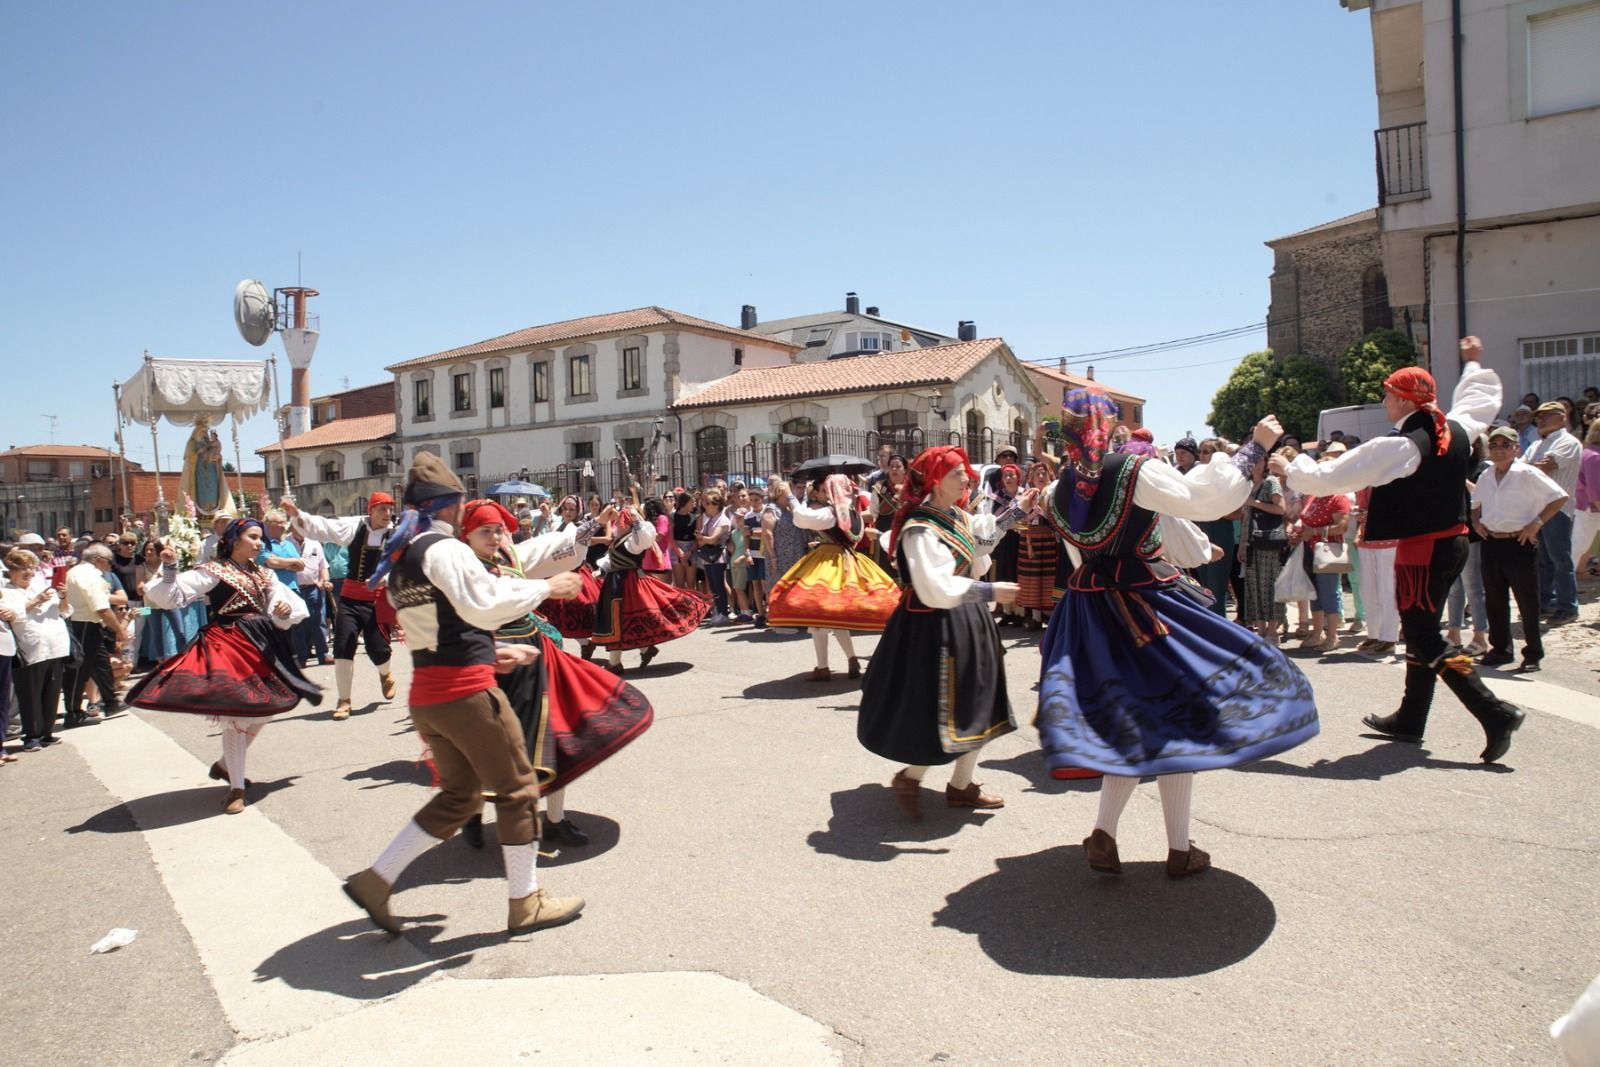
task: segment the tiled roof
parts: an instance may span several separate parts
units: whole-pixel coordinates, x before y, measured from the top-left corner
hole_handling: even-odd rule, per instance
[[[1315,234],[1324,231],[1330,231],[1354,224],[1369,221],[1375,222],[1377,217],[1377,208],[1370,208],[1296,232],[1268,240],[1264,243],[1270,246],[1290,240]]]
[[[1099,379],[1090,379],[1070,372],[1064,373],[1054,369],[1034,364],[1024,364],[1029,372],[1073,388],[1079,388],[1093,384],[1098,385],[1112,396],[1143,404],[1146,398],[1114,387]],[[1059,402],[1059,397],[1046,395],[1053,402]]]
[[[920,349],[774,367],[745,369],[711,384],[704,390],[674,404],[675,409],[708,407],[829,394],[954,383],[1005,344],[1001,338],[990,338]]]
[[[42,458],[61,458],[74,459],[83,458],[102,459],[113,458],[117,454],[107,449],[93,446],[58,444],[45,444],[16,447],[0,453],[0,458],[24,456]]]
[[[340,418],[285,440],[282,447],[289,450],[301,450],[315,448],[328,448],[379,440],[393,435],[396,430],[396,416],[392,413],[350,418]],[[269,456],[277,451],[279,446],[275,442],[256,450],[257,455]]]
[[[506,350],[574,341],[589,337],[671,325],[732,338],[791,348],[798,347],[772,337],[746,331],[657,306],[592,316],[532,327],[468,345],[391,365],[385,369],[396,371]]]

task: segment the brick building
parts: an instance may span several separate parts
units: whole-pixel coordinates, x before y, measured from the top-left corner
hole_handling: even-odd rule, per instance
[[[1274,251],[1274,270],[1270,280],[1271,300],[1268,311],[1268,347],[1279,356],[1303,354],[1333,365],[1349,345],[1374,329],[1397,327],[1405,331],[1407,323],[1397,321],[1389,301],[1376,209],[1371,209],[1265,242]]]

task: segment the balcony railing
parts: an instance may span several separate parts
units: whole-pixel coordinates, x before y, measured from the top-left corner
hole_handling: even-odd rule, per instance
[[[1426,161],[1426,122],[1420,122],[1375,130],[1377,179],[1380,206],[1429,197],[1429,190]]]

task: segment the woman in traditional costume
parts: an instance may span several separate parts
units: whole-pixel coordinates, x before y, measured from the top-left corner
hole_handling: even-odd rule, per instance
[[[250,744],[270,717],[294,709],[302,699],[314,705],[321,703],[322,690],[304,676],[294,656],[290,634],[294,626],[308,617],[307,607],[297,594],[256,561],[263,549],[264,527],[255,519],[238,519],[229,524],[219,543],[216,558],[179,574],[175,550],[169,546],[161,552],[161,577],[145,586],[145,600],[158,609],[180,609],[203,599],[209,620],[186,650],[161,664],[129,690],[127,702],[140,708],[206,715],[221,723],[223,758],[210,768],[210,777],[230,784],[222,808],[229,815],[244,811],[246,753]]]
[[[592,655],[594,646],[591,640],[600,588],[592,564],[606,554],[606,539],[598,538],[589,542],[585,557],[576,571],[583,585],[578,596],[570,600],[550,600],[541,606],[545,618],[563,637],[579,641],[581,658],[587,659]],[[581,503],[576,495],[569,495],[559,503],[553,531],[564,532],[574,528],[580,521]]]
[[[991,470],[984,480],[983,502],[980,510],[985,510],[997,519],[1004,515],[1013,507],[1022,485],[1022,471],[1015,461],[1011,461]],[[1020,534],[1014,529],[1006,529],[1000,532],[991,556],[990,578],[996,582],[1017,583]],[[995,610],[998,620],[1012,626],[1024,621],[1016,613],[1016,605],[998,605]]]
[[[496,643],[532,645],[541,653],[535,661],[499,676],[498,682],[521,723],[530,760],[547,806],[542,837],[547,844],[583,845],[589,838],[565,816],[564,791],[567,785],[638,737],[652,723],[653,709],[641,693],[612,672],[562,651],[561,636],[537,610],[496,630]],[[516,528],[515,516],[495,501],[477,499],[463,508],[462,536],[491,573],[514,578],[545,578],[576,567],[593,526],[575,526],[513,544],[509,533]],[[465,837],[475,848],[483,845],[481,812],[462,829]]]
[[[956,763],[945,793],[948,806],[994,809],[1005,805],[1001,798],[983,793],[972,777],[983,744],[1016,728],[1007,693],[999,633],[989,606],[1015,601],[1016,584],[983,582],[997,529],[993,515],[968,516],[963,506],[977,477],[963,449],[940,445],[924,451],[913,461],[889,540],[901,574],[909,580],[867,669],[858,721],[858,741],[875,755],[909,764],[895,774],[891,784],[900,810],[913,821],[921,818],[921,781],[932,764]]]
[[[819,533],[822,542],[801,558],[777,581],[768,597],[768,623],[773,627],[808,628],[813,637],[817,663],[809,679],[822,682],[831,678],[827,643],[831,634],[846,655],[848,678],[859,678],[862,671],[851,640],[851,631],[881,633],[901,600],[899,588],[883,569],[854,547],[863,535],[865,521],[854,482],[843,474],[833,474],[813,484],[813,502],[794,504],[790,511],[795,527]]]
[[[1176,879],[1207,869],[1210,858],[1188,838],[1193,772],[1243,764],[1293,748],[1317,734],[1318,722],[1311,687],[1296,666],[1258,635],[1215,614],[1203,589],[1184,578],[1178,567],[1194,567],[1217,554],[1189,519],[1202,520],[1237,511],[1251,490],[1250,469],[1282,431],[1270,415],[1255,428],[1255,440],[1232,458],[1222,453],[1184,475],[1159,461],[1107,449],[1117,409],[1101,388],[1075,389],[1065,397],[1062,425],[1068,455],[1046,501],[1047,516],[1078,563],[1044,637],[1038,724],[1043,748],[1052,773],[1082,767],[1103,772],[1098,818],[1084,848],[1092,870],[1120,874],[1115,837],[1119,817],[1142,775],[1157,775],[1169,847],[1165,872]]]
[[[1017,564],[1017,580],[1019,591],[1015,606],[1023,612],[1025,630],[1039,631],[1052,612],[1059,597],[1058,574],[1061,553],[1058,539],[1046,519],[1037,501],[1014,530],[1018,539]],[[1035,462],[1029,468],[1026,482],[1041,495],[1052,479],[1051,469],[1044,462]]]
[[[642,650],[639,667],[647,666],[659,652],[658,645],[695,631],[711,609],[711,598],[705,594],[678,589],[644,572],[641,567],[643,556],[655,542],[656,530],[632,505],[620,511],[612,523],[613,535],[605,556],[598,565],[600,587],[591,642],[608,650],[609,669],[620,676],[622,651],[634,649]]]

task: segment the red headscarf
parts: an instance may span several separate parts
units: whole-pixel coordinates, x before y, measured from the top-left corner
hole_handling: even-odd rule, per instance
[[[1145,427],[1141,427],[1131,431],[1131,439],[1152,443],[1154,442],[1153,431]]]
[[[896,514],[890,534],[890,551],[897,545],[901,526],[910,513],[924,501],[934,486],[940,482],[954,469],[965,469],[970,483],[976,484],[978,477],[964,449],[953,446],[936,446],[925,449],[910,464],[911,474],[899,489],[900,507]],[[966,502],[969,494],[965,493],[957,503],[963,506]]]
[[[1451,434],[1446,416],[1437,403],[1436,383],[1432,376],[1420,367],[1405,367],[1391,374],[1383,383],[1386,391],[1399,398],[1417,404],[1419,409],[1429,413],[1433,420],[1437,436],[1436,455],[1444,455],[1451,441]]]
[[[461,535],[463,539],[474,530],[483,526],[498,523],[510,531],[518,529],[518,521],[512,513],[496,501],[484,499],[470,501],[464,506],[461,527]]]

